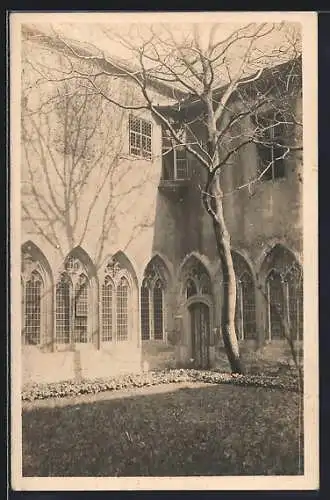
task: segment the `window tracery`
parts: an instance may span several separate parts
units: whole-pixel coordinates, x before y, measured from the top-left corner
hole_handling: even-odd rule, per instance
[[[161,261],[158,259],[150,262],[146,269],[141,288],[141,328],[142,340],[147,340],[151,339],[160,340],[164,340],[164,334],[165,298],[166,285],[167,285],[165,276],[166,274],[165,267]]]
[[[127,269],[122,266],[119,261],[111,257],[107,261],[103,268],[102,297],[102,334],[101,338],[103,342],[114,341],[122,342],[129,340],[130,310],[130,296],[131,292],[130,277]]]

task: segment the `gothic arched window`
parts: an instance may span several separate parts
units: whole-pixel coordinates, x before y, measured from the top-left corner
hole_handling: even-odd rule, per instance
[[[102,342],[116,341],[120,342],[129,340],[129,330],[131,322],[131,312],[130,308],[131,294],[131,288],[129,276],[127,271],[117,260],[110,258],[107,262],[103,270],[102,297],[102,327],[101,338]]]
[[[114,285],[112,280],[110,276],[106,276],[102,285],[102,341],[112,341],[113,331],[113,295]]]
[[[46,342],[52,336],[46,330],[46,322],[47,312],[52,300],[52,290],[47,262],[41,251],[31,242],[22,246],[21,269],[22,316],[22,342],[27,345],[39,345]]]
[[[163,322],[163,284],[159,278],[154,285],[153,290],[153,308],[154,330],[154,338],[158,340],[162,340],[164,332],[163,331],[164,327]]]
[[[160,340],[164,340],[165,328],[165,310],[166,274],[165,266],[160,259],[155,258],[147,265],[141,288],[141,332],[142,340],[147,340],[151,339]]]
[[[186,264],[186,268],[184,280],[185,286],[185,294],[187,299],[196,295],[211,295],[211,282],[209,276],[206,271],[202,263],[198,261],[195,257],[191,257]]]
[[[266,280],[268,335],[269,340],[276,339],[284,339],[285,335],[289,335],[291,340],[302,340],[303,336],[303,276],[301,267],[291,252],[278,243],[272,250],[265,259],[264,265],[270,270]],[[284,331],[287,324],[288,330]]]
[[[82,343],[86,343],[89,341],[88,336],[88,319],[90,303],[89,297],[90,293],[90,283],[88,278],[87,271],[82,261],[73,255],[69,255],[64,264],[64,270],[61,274],[57,282],[56,289],[56,342],[59,344],[67,344],[71,342]]]
[[[33,271],[25,286],[24,314],[25,316],[25,343],[28,344],[36,345],[40,344],[41,338],[41,298],[43,291],[43,282],[41,276],[37,271]]]
[[[62,343],[70,343],[70,334],[71,312],[70,307],[71,303],[72,289],[72,283],[70,277],[66,273],[62,273],[62,274],[56,285],[56,342],[61,344]]]
[[[283,325],[283,319],[285,312],[284,294],[283,281],[281,276],[276,270],[272,270],[269,274],[266,281],[267,292],[268,302],[268,324],[270,340],[275,339],[281,339],[285,338],[284,334]]]
[[[303,283],[301,270],[294,266],[286,275],[284,279],[285,286],[286,290],[287,304],[288,308],[288,316],[291,335],[294,340],[303,340]]]
[[[117,341],[123,341],[128,340],[128,307],[129,285],[127,279],[124,277],[122,277],[117,287],[116,293],[117,303],[117,337]]]
[[[141,291],[141,324],[142,340],[148,340],[150,337],[150,310],[149,312],[150,303],[149,296],[150,292],[148,287],[148,283],[145,279],[142,284]]]
[[[247,272],[244,272],[237,281],[237,313],[239,314],[241,321],[241,329],[240,331],[242,339],[254,339],[256,336],[256,327],[255,304],[255,294],[254,283],[251,274]]]
[[[236,300],[235,319],[236,329],[239,339],[241,340],[256,339],[256,318],[255,295],[255,288],[253,278],[249,266],[243,257],[238,252],[233,252],[233,259],[236,281]]]

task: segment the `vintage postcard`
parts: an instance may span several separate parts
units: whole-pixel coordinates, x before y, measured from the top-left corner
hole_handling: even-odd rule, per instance
[[[12,487],[16,490],[132,490],[136,489],[289,490],[319,489],[318,426],[317,133],[317,14],[300,12],[207,13],[14,13],[10,14],[11,226],[11,453]]]

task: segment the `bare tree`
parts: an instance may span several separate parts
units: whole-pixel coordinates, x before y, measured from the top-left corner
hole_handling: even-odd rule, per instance
[[[233,192],[224,192],[222,176],[225,170],[235,164],[238,153],[251,143],[263,150],[264,163],[254,177],[234,187],[234,191],[248,189],[250,193],[265,176],[276,167],[277,160],[288,157],[301,149],[299,128],[301,124],[296,114],[296,102],[301,90],[300,39],[298,26],[283,24],[275,25],[251,23],[243,26],[212,25],[208,26],[135,25],[115,30],[110,26],[98,26],[112,43],[117,43],[128,56],[132,65],[126,65],[101,50],[72,41],[53,29],[48,42],[56,45],[70,62],[67,70],[52,78],[58,81],[75,80],[76,84],[121,109],[147,109],[170,135],[175,147],[183,147],[190,156],[197,161],[205,175],[205,182],[201,189],[202,201],[207,212],[211,217],[223,275],[222,334],[232,372],[240,373],[244,371],[235,330],[236,282],[231,250],[231,241],[224,214],[224,198]],[[131,82],[136,90],[131,102],[125,102],[110,83],[120,78]],[[172,86],[172,106],[160,106],[153,89],[164,84]],[[272,150],[272,156],[265,153]]]
[[[79,79],[64,79],[58,82],[54,76],[67,70],[68,61],[55,51],[48,52],[45,64],[42,47],[23,43],[22,62],[21,135],[22,155],[22,170],[21,207],[25,232],[40,237],[59,257],[59,267],[56,271],[60,275],[67,264],[67,257],[74,248],[85,246],[86,241],[92,239],[94,250],[92,258],[96,270],[102,265],[107,248],[116,240],[120,220],[129,205],[137,204],[148,182],[153,182],[151,172],[141,172],[139,176],[132,175],[137,166],[132,162],[127,162],[122,131],[126,121],[125,111],[104,100],[100,94],[91,90]],[[123,251],[143,231],[153,224],[150,208],[132,227],[123,245]],[[130,99],[130,90],[124,85],[120,85],[120,93],[123,101]],[[84,290],[85,282],[74,288],[76,303]],[[33,317],[39,306],[35,304],[29,304],[29,315]],[[43,287],[43,298],[54,291],[50,287]],[[23,274],[30,264],[26,258],[22,260]],[[29,343],[33,343],[33,338],[29,338]]]
[[[298,342],[302,340],[303,322],[303,310],[299,310],[302,306],[302,301],[298,301],[298,310],[289,311],[291,310],[281,302],[271,301],[268,292],[259,284],[258,289],[262,296],[266,304],[275,314],[279,322],[283,336],[287,343],[290,351],[291,358],[297,373],[298,387],[301,394],[303,394],[303,377],[302,360],[300,354],[300,347]],[[303,284],[303,276],[301,267],[294,262],[289,266],[285,266],[282,275],[283,280],[291,289],[290,294],[295,297],[302,296]]]
[[[78,79],[52,80],[51,76],[58,68],[51,71],[47,68],[41,72],[40,66],[28,53],[23,59],[23,74],[29,75],[23,80],[22,91],[22,146],[24,167],[23,171],[22,198],[23,220],[32,226],[30,232],[41,235],[52,246],[61,252],[63,257],[74,247],[82,245],[92,228],[98,244],[94,260],[97,267],[100,263],[105,245],[109,238],[110,230],[114,231],[116,222],[114,215],[118,212],[125,196],[138,196],[148,178],[147,174],[134,183],[132,173],[134,166],[125,160],[123,131],[125,116],[124,111],[106,102],[99,93],[90,90]],[[121,181],[127,178],[133,181],[129,184],[125,183],[125,188],[120,189]],[[126,89],[121,89],[122,100],[129,98]],[[141,225],[149,225],[146,219]],[[103,206],[99,208],[101,197]],[[94,189],[89,189],[92,182]],[[63,70],[62,62],[59,67]]]

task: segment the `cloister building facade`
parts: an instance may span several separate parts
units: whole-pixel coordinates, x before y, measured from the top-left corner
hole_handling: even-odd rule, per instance
[[[203,207],[200,192],[203,173],[196,160],[179,148],[172,149],[159,123],[147,112],[126,111],[121,115],[122,169],[128,168],[129,176],[115,185],[118,208],[111,210],[112,222],[100,252],[98,246],[104,208],[108,201],[106,193],[98,197],[90,223],[83,237],[74,235],[70,246],[62,229],[57,227],[57,244],[27,216],[22,217],[21,251],[22,257],[21,289],[22,303],[22,349],[23,381],[49,381],[110,376],[118,373],[179,366],[195,366],[201,368],[218,368],[226,365],[221,333],[222,271],[216,248],[211,219]],[[272,304],[276,304],[292,324],[298,344],[303,341],[302,224],[302,157],[296,154],[281,160],[281,165],[254,188],[234,191],[224,202],[225,215],[231,237],[232,252],[237,281],[236,328],[243,353],[262,351],[274,358],[288,355],[287,343],[280,318]],[[262,153],[254,143],[243,148],[235,161],[235,168],[227,169],[223,182],[228,191],[234,186],[238,175],[242,184],[257,173]],[[22,199],[33,199],[33,191],[26,189],[28,162],[22,156]],[[82,199],[78,208],[78,220],[86,221],[88,206]],[[170,91],[156,88],[161,105],[169,103]],[[30,35],[23,41],[40,53],[40,39],[37,44]],[[92,173],[88,183],[88,195],[97,187]],[[301,106],[301,95],[296,103],[298,113]],[[35,205],[36,214],[42,208]]]

